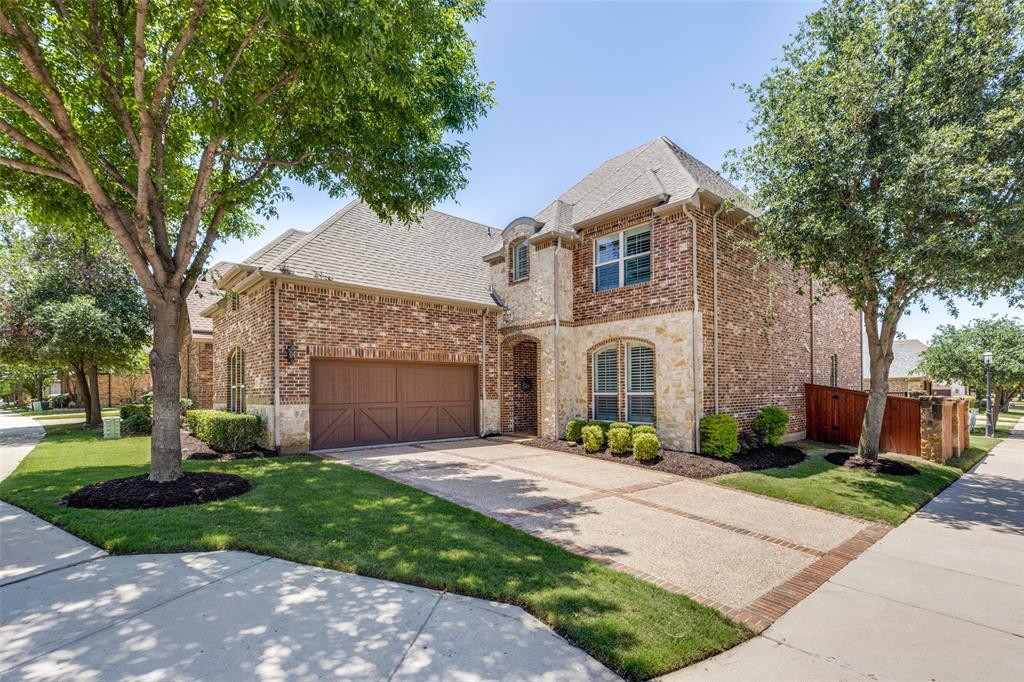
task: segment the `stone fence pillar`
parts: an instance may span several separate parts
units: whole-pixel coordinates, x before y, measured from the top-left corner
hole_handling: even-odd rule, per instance
[[[924,396],[920,399],[921,433],[921,457],[930,461],[941,463],[945,463],[944,451],[943,406],[944,398],[935,396]]]

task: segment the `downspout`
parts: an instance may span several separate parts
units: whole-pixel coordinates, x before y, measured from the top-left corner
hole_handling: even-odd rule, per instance
[[[280,400],[280,335],[279,312],[279,281],[275,278],[272,282],[273,292],[274,322],[274,370],[273,374],[274,388],[274,396],[272,412],[274,443],[275,451],[280,454],[281,450],[281,444],[278,413],[278,408]]]
[[[810,306],[809,310],[810,324],[810,383],[815,384],[815,366],[814,362],[815,354],[815,342],[814,319],[814,296],[813,279],[812,276],[809,281]]]
[[[719,340],[718,317],[719,312],[718,301],[718,219],[725,206],[724,201],[715,212],[712,217],[713,235],[712,243],[713,257],[713,373],[714,395],[714,412],[719,413]]]
[[[479,415],[480,433],[481,437],[486,435],[485,413],[484,406],[486,399],[487,346],[486,338],[487,334],[487,318],[488,312],[485,308],[482,312],[481,363],[480,361],[481,374],[480,378],[481,388],[481,397],[479,409]]]
[[[559,268],[559,251],[561,247],[561,238],[557,237],[554,249],[553,260],[553,295],[554,317],[554,408],[556,432],[555,437],[559,437],[561,429],[560,408],[560,373],[561,369],[560,358],[560,347]]]
[[[700,390],[697,367],[698,347],[700,340],[700,331],[698,323],[699,313],[697,247],[697,222],[686,203],[681,205],[682,211],[690,221],[691,227],[691,262],[692,268],[691,279],[692,301],[691,335],[692,339],[691,356],[691,370],[693,381],[694,424],[693,429],[693,446],[694,452],[699,452],[700,434],[700,422],[702,407],[699,400]]]

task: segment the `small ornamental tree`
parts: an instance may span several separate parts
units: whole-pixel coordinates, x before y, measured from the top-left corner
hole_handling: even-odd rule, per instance
[[[996,412],[1005,410],[1014,395],[1024,390],[1024,323],[1008,317],[995,317],[988,319],[980,319],[964,326],[940,325],[927,348],[920,356],[917,371],[940,381],[962,383],[974,389],[983,391],[986,385],[986,368],[983,357],[985,351],[993,352],[993,361],[990,369],[993,393],[993,405]]]
[[[483,0],[133,0],[94,2],[55,0],[0,0],[0,190],[30,210],[35,223],[100,224],[116,237],[144,292],[154,325],[150,364],[154,385],[151,481],[174,481],[182,474],[179,429],[179,351],[188,323],[185,302],[218,239],[253,232],[256,215],[272,215],[274,203],[288,195],[287,179],[315,185],[335,196],[355,192],[383,218],[408,221],[463,186],[469,151],[454,135],[474,125],[491,103],[490,87],[479,80],[465,23],[481,16]]]
[[[897,326],[907,309],[931,294],[950,304],[957,296],[977,300],[1000,291],[1018,301],[1024,294],[1024,69],[1024,4],[1016,0],[830,0],[804,20],[778,65],[756,86],[746,88],[754,111],[749,127],[754,142],[734,156],[729,171],[744,180],[764,213],[757,220],[755,243],[767,257],[786,259],[827,288],[841,292],[864,314],[866,342],[870,358],[870,392],[857,450],[860,458],[877,458]]]

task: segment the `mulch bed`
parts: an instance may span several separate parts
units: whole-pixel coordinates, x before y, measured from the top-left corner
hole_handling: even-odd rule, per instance
[[[848,468],[865,470],[874,473],[886,474],[896,476],[910,476],[920,474],[919,470],[909,464],[896,460],[881,458],[874,460],[864,460],[857,457],[855,452],[830,452],[825,457],[826,461],[839,466],[843,466]]]
[[[228,461],[257,458],[276,457],[277,453],[271,450],[258,449],[247,451],[224,453],[214,451],[204,442],[193,435],[186,429],[181,429],[182,459]]]
[[[726,474],[777,467],[787,467],[803,461],[806,457],[805,453],[797,448],[785,445],[761,447],[738,453],[729,460],[703,455],[661,449],[659,458],[649,462],[637,462],[630,454],[613,455],[606,449],[593,453],[586,452],[583,446],[564,440],[534,439],[521,442],[525,445],[554,450],[646,468],[698,479],[704,479]]]
[[[142,475],[99,482],[83,487],[64,498],[63,503],[70,507],[97,509],[141,509],[160,508],[199,504],[225,499],[246,493],[255,487],[254,483],[237,475],[217,472],[188,472],[176,481],[164,483],[150,482],[147,475]]]

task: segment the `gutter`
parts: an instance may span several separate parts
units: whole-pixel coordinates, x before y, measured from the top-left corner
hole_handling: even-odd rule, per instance
[[[700,390],[697,367],[698,347],[700,340],[700,330],[698,325],[699,313],[698,280],[697,249],[697,226],[696,219],[690,211],[691,202],[683,202],[679,208],[690,221],[691,225],[692,301],[691,335],[692,339],[691,356],[691,363],[693,383],[694,421],[693,433],[694,443],[694,452],[700,452],[700,419],[702,411],[702,406],[699,400]]]
[[[485,309],[481,313],[482,325],[480,375],[481,398],[479,402],[479,429],[481,438],[486,435],[486,428],[484,414],[484,406],[486,399],[487,344],[487,317],[488,313]]]
[[[561,429],[560,422],[560,343],[559,280],[559,251],[561,247],[561,237],[557,237],[554,249],[553,260],[553,295],[554,317],[554,410],[556,422],[556,431],[555,438],[559,437]]]

